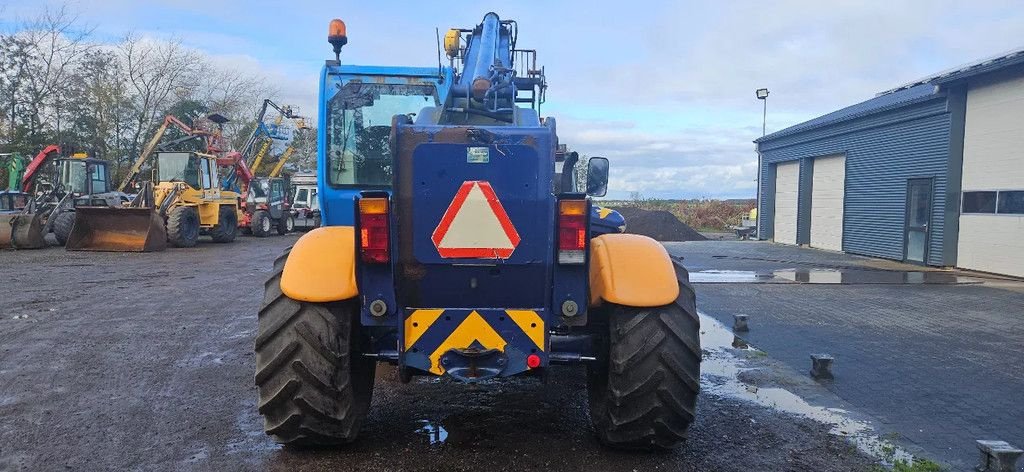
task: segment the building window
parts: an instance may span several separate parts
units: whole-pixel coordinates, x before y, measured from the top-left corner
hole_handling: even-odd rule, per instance
[[[1024,190],[1020,190],[1016,191],[998,191],[998,214],[1024,214]]]
[[[969,192],[963,192],[962,213],[970,213],[991,214],[996,212],[997,191],[971,191]]]

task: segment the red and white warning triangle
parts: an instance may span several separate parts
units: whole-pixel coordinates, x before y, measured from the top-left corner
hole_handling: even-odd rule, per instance
[[[465,181],[459,189],[432,235],[432,240],[442,258],[473,258],[508,259],[520,242],[520,237],[489,183],[485,181]]]

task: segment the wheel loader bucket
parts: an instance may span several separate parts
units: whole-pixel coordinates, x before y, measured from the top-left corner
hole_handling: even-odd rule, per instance
[[[149,252],[166,250],[167,238],[163,220],[153,208],[147,208],[77,207],[75,222],[66,244],[66,250],[117,252]]]
[[[42,215],[38,213],[22,213],[15,215],[6,215],[0,216],[0,248],[35,249],[46,247],[43,231]]]

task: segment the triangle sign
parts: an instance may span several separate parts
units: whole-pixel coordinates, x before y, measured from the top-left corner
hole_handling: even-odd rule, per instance
[[[465,181],[459,189],[432,235],[432,240],[442,258],[472,258],[505,259],[509,258],[519,243],[520,237],[488,181]]]

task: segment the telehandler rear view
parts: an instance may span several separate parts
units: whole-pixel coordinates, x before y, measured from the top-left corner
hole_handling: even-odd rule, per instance
[[[695,415],[701,354],[695,298],[685,269],[674,265],[664,247],[648,237],[595,230],[590,197],[605,195],[609,161],[593,157],[579,180],[571,167],[556,178],[556,120],[538,116],[547,85],[534,51],[517,49],[517,24],[489,12],[474,29],[451,29],[443,41],[449,67],[399,68],[342,66],[338,59],[347,39],[344,22],[332,20],[328,36],[336,55],[321,72],[317,187],[323,226],[305,234],[275,262],[273,276],[267,281],[255,341],[258,408],[273,439],[287,445],[339,444],[354,441],[368,414],[377,361],[395,365],[403,382],[418,376],[444,376],[470,383],[519,375],[541,378],[557,374],[552,365],[578,365],[587,368],[590,412],[595,432],[602,442],[613,447],[644,450],[672,448],[683,440]]]

